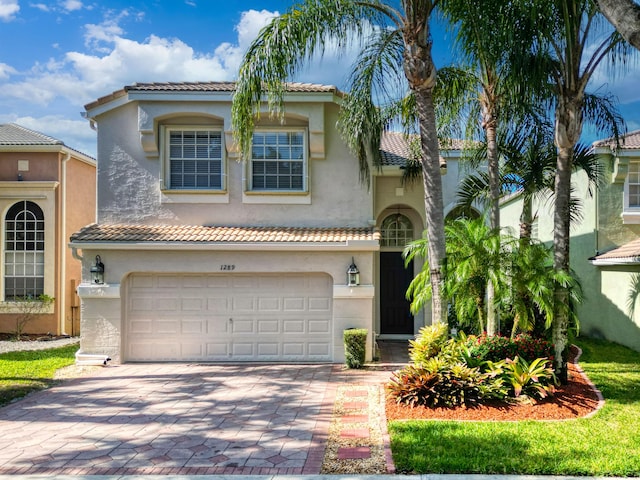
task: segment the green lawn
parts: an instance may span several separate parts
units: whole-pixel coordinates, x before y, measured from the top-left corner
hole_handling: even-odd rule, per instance
[[[23,397],[32,391],[44,389],[56,383],[53,379],[54,374],[57,369],[73,364],[75,360],[74,354],[78,349],[78,344],[72,344],[63,347],[45,350],[11,352],[0,354],[0,406],[5,405],[15,399]]]
[[[398,421],[390,422],[389,427],[393,456],[398,473],[444,473],[578,475],[611,476],[640,476],[640,353],[611,343],[581,338],[576,342],[584,351],[580,364],[605,397],[605,406],[593,418],[553,422],[532,421],[512,422]]]

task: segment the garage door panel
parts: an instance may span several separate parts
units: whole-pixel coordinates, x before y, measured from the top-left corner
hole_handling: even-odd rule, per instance
[[[228,334],[230,331],[230,325],[227,317],[223,318],[212,318],[207,320],[207,333],[212,334]]]
[[[277,297],[262,297],[258,299],[258,310],[262,312],[273,311],[278,311],[282,310],[281,303],[282,303],[281,298]]]
[[[232,300],[232,312],[240,312],[255,311],[255,299],[251,297],[234,297]]]
[[[309,320],[308,325],[308,332],[314,334],[322,333],[329,334],[331,330],[330,329],[330,322],[327,320]]]
[[[329,312],[331,309],[331,299],[326,297],[309,297],[308,302],[309,305],[308,308],[309,311],[320,312]]]
[[[181,333],[186,334],[202,334],[206,333],[206,323],[200,320],[184,320],[181,322]]]
[[[155,360],[178,361],[331,361],[333,352],[332,341],[332,282],[330,276],[321,274],[297,275],[222,275],[208,274],[166,275],[136,274],[131,277],[127,287],[128,308],[123,342],[126,361],[151,361]]]
[[[283,323],[283,332],[286,333],[291,334],[304,333],[305,329],[304,326],[304,322],[301,320],[284,320]]]
[[[305,310],[305,298],[301,297],[295,298],[283,298],[283,310],[288,312],[290,311],[299,312]]]
[[[231,323],[231,332],[235,334],[253,334],[255,331],[254,326],[256,322],[251,319],[235,319],[235,317]]]
[[[257,328],[256,330],[258,334],[272,334],[279,333],[281,330],[280,325],[280,321],[276,319],[272,320],[263,320],[259,319],[256,323],[257,323]]]

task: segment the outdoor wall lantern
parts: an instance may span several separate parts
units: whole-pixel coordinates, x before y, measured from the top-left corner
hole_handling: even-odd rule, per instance
[[[104,265],[101,261],[101,257],[98,255],[96,255],[95,260],[95,264],[91,266],[90,270],[92,278],[92,284],[104,284],[104,273],[105,269]]]
[[[352,256],[352,261],[347,271],[347,282],[348,286],[356,286],[360,284],[360,272],[355,264]]]

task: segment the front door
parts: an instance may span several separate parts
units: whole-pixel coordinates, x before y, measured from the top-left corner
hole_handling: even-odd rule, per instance
[[[408,287],[413,277],[413,261],[405,268],[401,252],[380,252],[380,280],[381,302],[381,334],[395,334],[412,335],[414,331],[414,319],[410,312],[409,303],[405,296]]]

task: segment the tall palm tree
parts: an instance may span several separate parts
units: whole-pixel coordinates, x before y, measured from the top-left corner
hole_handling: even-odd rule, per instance
[[[614,26],[626,40],[636,48],[640,50],[640,5],[632,0],[598,0],[598,4],[600,9],[606,17]]]
[[[511,3],[492,0],[448,0],[442,5],[442,10],[457,31],[456,39],[464,58],[470,64],[469,68],[442,77],[438,84],[445,109],[469,113],[468,126],[472,129],[467,134],[475,139],[480,128],[486,147],[487,174],[490,192],[488,208],[490,226],[495,229],[500,229],[500,214],[499,201],[501,197],[498,144],[499,126],[504,115],[512,122],[515,115],[525,110],[532,95],[529,87],[536,85],[527,81],[522,74],[526,70],[523,64],[533,36],[525,27],[525,23],[514,29]],[[487,286],[488,305],[487,334],[492,335],[497,333],[497,311],[493,308],[494,286],[490,282]],[[457,121],[457,115],[453,114],[453,120]]]
[[[586,90],[597,68],[608,58],[615,67],[618,61],[624,61],[629,49],[618,33],[603,30],[604,18],[598,9],[595,0],[521,0],[520,5],[524,7],[522,18],[533,19],[538,26],[540,43],[538,47],[548,55],[549,60],[546,64],[545,79],[550,75],[553,84],[555,115],[554,137],[558,153],[557,158],[554,188],[555,192],[554,225],[554,269],[569,273],[569,265],[571,174],[575,147],[581,137],[585,114],[589,114],[587,107]],[[559,287],[556,293],[556,306],[558,310],[553,325],[554,360],[556,372],[561,379],[566,379],[566,351],[568,347],[568,290]],[[620,125],[603,116],[601,111],[600,116],[589,120],[595,120],[596,126],[606,128],[617,138],[619,134]]]
[[[357,157],[367,179],[368,155],[379,160],[379,141],[384,125],[384,111],[375,106],[376,95],[384,97],[392,94],[389,84],[397,85],[398,73],[402,72],[414,102],[422,153],[421,161],[426,219],[429,240],[428,251],[432,297],[433,322],[446,321],[446,309],[441,290],[443,261],[445,256],[443,202],[439,152],[433,100],[436,71],[431,52],[432,43],[429,21],[439,0],[304,0],[273,21],[263,29],[246,52],[239,73],[232,109],[232,123],[237,141],[245,155],[249,151],[255,119],[260,116],[260,106],[265,94],[271,112],[283,113],[283,98],[286,87],[284,83],[298,72],[304,60],[324,51],[325,43],[330,40],[343,48],[354,35],[367,37],[362,44],[366,46],[352,70],[350,95],[346,98],[341,110],[340,128],[343,138]],[[402,104],[402,98],[387,103]]]

